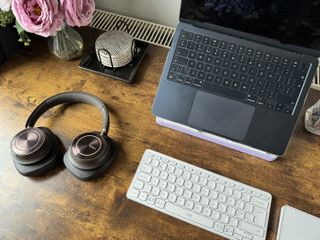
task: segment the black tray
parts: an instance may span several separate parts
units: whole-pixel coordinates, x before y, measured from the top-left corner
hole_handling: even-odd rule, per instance
[[[88,54],[85,55],[81,60],[79,67],[86,70],[99,74],[120,80],[130,83],[132,82],[140,64],[147,51],[149,44],[141,41],[135,40],[135,42],[137,53],[131,62],[127,65],[123,67],[117,68],[115,69],[107,67],[102,67],[101,63],[98,60],[96,54],[95,49],[91,49]]]

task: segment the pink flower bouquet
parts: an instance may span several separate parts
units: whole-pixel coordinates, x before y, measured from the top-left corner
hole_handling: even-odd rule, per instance
[[[62,28],[65,22],[71,26],[78,26],[78,27],[87,25],[91,22],[93,13],[95,8],[95,4],[94,0],[23,0],[0,0],[0,6],[3,11],[10,9],[10,5],[17,22],[22,28],[28,32],[37,34],[38,35],[46,37],[54,35]]]

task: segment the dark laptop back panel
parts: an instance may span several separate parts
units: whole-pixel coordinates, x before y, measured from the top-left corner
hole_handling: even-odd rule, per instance
[[[310,56],[298,54],[281,49],[217,32],[193,26],[189,24],[180,23],[177,28],[172,47],[169,52],[153,107],[153,113],[157,116],[201,130],[208,132],[278,155],[283,155],[286,149],[314,75],[318,64],[318,60]],[[243,116],[241,109],[247,113]],[[182,5],[189,1],[183,0]],[[235,104],[236,100],[241,104]],[[231,115],[235,119],[230,119]]]

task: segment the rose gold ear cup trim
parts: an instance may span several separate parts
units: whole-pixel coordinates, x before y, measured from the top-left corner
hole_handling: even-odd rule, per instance
[[[32,164],[41,160],[49,153],[52,147],[52,143],[48,134],[50,134],[39,128],[28,128],[21,131],[15,135],[11,142],[11,153],[15,156],[14,161],[20,164]]]

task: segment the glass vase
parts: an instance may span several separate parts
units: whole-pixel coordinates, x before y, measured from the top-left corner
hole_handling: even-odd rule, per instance
[[[53,55],[63,60],[71,60],[80,57],[82,53],[83,49],[83,40],[80,34],[75,30],[66,24],[65,24],[61,30],[57,32],[55,36],[50,36],[48,39],[48,45],[49,49]]]

